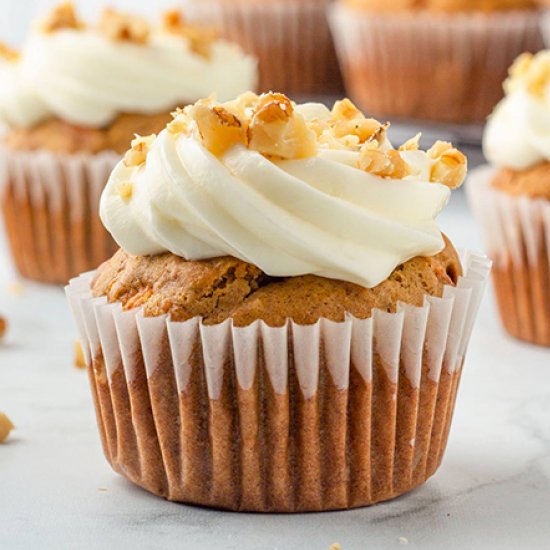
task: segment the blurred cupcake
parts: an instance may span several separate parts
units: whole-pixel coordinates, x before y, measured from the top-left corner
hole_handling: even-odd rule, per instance
[[[339,96],[343,91],[343,84],[334,47],[327,20],[327,9],[333,0],[282,0],[274,3],[263,0],[185,0],[186,13],[194,20],[204,24],[212,24],[221,29],[224,37],[240,44],[244,50],[259,58],[260,83],[259,89],[263,91],[276,90],[309,99],[324,96]]]
[[[468,189],[472,205],[483,228],[490,254],[494,260],[493,281],[503,324],[511,335],[530,342],[550,346],[550,264],[548,247],[550,242],[550,51],[545,51],[533,56],[529,54],[521,56],[511,68],[510,77],[505,84],[506,96],[496,108],[489,120],[484,134],[484,153],[493,166],[480,168],[472,174]]]
[[[370,112],[380,115],[429,121],[453,123],[482,123],[493,107],[502,97],[501,83],[512,60],[524,51],[536,51],[542,47],[537,15],[533,0],[402,0],[395,2],[376,0],[339,0],[333,7],[330,20],[347,87],[354,99]]]
[[[95,273],[73,279],[67,291],[82,338],[105,454],[115,470],[146,489],[167,499],[235,510],[292,512],[351,508],[393,498],[425,482],[437,469],[443,457],[466,349],[489,268],[487,259],[468,253],[460,260],[451,243],[440,232],[434,220],[466,173],[466,158],[449,144],[438,142],[427,152],[418,150],[418,136],[395,151],[386,138],[387,126],[366,118],[347,100],[336,103],[332,111],[319,104],[294,105],[285,95],[272,93],[260,97],[249,93],[227,104],[202,101],[179,112],[159,137],[141,140],[115,168],[101,199],[101,218],[122,248]]]
[[[256,85],[256,63],[236,46],[216,39],[210,30],[189,26],[174,12],[165,14],[162,24],[155,28],[142,19],[106,10],[97,26],[87,26],[78,19],[70,4],[63,4],[42,21],[29,38],[20,54],[0,47],[0,117],[10,128],[3,138],[4,171],[0,185],[1,199],[8,236],[16,265],[22,275],[39,281],[61,283],[78,273],[95,267],[114,252],[116,246],[103,228],[97,215],[100,194],[112,169],[128,146],[135,133],[147,135],[163,129],[175,106],[192,102],[215,91],[221,98],[228,98]]]

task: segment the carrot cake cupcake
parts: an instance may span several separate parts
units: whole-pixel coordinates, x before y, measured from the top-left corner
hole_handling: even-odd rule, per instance
[[[523,51],[537,51],[542,46],[535,0],[403,0],[390,2],[383,0],[337,0],[331,15],[331,24],[347,87],[354,99],[370,112],[380,115],[437,122],[481,124],[502,96],[501,83],[511,62]]]
[[[240,44],[244,50],[259,58],[260,91],[279,90],[292,95],[310,99],[315,97],[340,96],[344,89],[336,54],[327,19],[327,10],[334,0],[281,0],[274,2],[263,0],[185,0],[184,4],[186,11],[192,19],[204,24],[213,24],[220,29],[224,37]]]
[[[550,226],[550,51],[543,51],[534,56],[527,54],[521,56],[512,67],[505,85],[506,96],[495,109],[487,124],[484,137],[484,153],[492,166],[480,169],[473,174],[468,189],[472,205],[483,227],[490,254],[495,262],[493,277],[494,286],[503,324],[511,335],[530,342],[550,346],[550,262],[548,253]]]
[[[349,100],[337,101],[331,111],[319,104],[297,105],[281,94],[246,94],[225,104],[206,99],[177,112],[164,131],[136,143],[114,170],[101,199],[101,219],[122,248],[94,273],[75,278],[66,289],[80,330],[105,454],[114,469],[140,486],[167,499],[233,510],[289,512],[342,509],[366,505],[395,497],[425,482],[436,471],[443,457],[468,340],[489,268],[487,259],[472,253],[460,257],[434,221],[466,174],[466,157],[448,143],[438,142],[428,151],[418,150],[418,136],[395,150],[386,137],[387,125],[365,117]]]
[[[175,12],[164,14],[162,23],[154,25],[145,20],[106,9],[98,24],[88,25],[80,20],[70,4],[62,4],[37,25],[20,53],[0,47],[0,119],[10,127],[1,144],[5,165],[0,186],[1,199],[8,236],[17,268],[24,276],[43,282],[63,283],[78,273],[95,267],[114,252],[115,245],[101,225],[97,213],[99,197],[110,172],[136,133],[146,135],[164,128],[174,108],[215,92],[220,99],[227,99],[256,85],[256,63],[236,46],[217,39],[211,30],[190,26]]]

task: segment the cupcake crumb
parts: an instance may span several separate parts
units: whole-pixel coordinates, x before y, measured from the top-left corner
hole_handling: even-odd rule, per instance
[[[329,550],[341,550],[341,546],[338,542],[334,543],[329,547]]]
[[[408,545],[409,542],[407,538],[402,536],[398,539],[400,545]]]
[[[15,427],[11,421],[5,413],[0,412],[0,444],[6,441],[10,433]]]
[[[86,364],[81,344],[79,341],[75,341],[74,344],[74,366],[80,369],[82,369],[86,368]]]
[[[6,319],[0,316],[0,340],[2,340],[6,333],[7,329],[7,323]]]

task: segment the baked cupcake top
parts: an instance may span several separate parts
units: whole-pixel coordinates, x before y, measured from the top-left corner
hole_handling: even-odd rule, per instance
[[[390,2],[386,0],[344,0],[344,3],[355,8],[373,11],[390,12],[412,10],[424,10],[438,12],[469,12],[473,11],[484,12],[507,11],[512,10],[531,9],[536,6],[536,0],[393,0]]]
[[[169,252],[191,261],[230,256],[249,263],[271,277],[290,277],[307,274],[345,281],[372,288],[388,277],[397,266],[416,256],[435,256],[446,246],[434,219],[450,198],[450,189],[462,184],[466,171],[466,157],[448,143],[438,142],[428,151],[420,151],[417,136],[395,150],[386,137],[387,125],[365,117],[349,100],[337,101],[331,111],[320,104],[297,105],[281,94],[271,93],[260,96],[248,92],[230,102],[218,103],[212,97],[177,111],[168,126],[158,136],[138,137],[112,174],[101,198],[100,213],[104,224],[122,248],[131,255],[144,256]]]
[[[510,75],[504,85],[506,96],[497,106],[489,119],[484,134],[483,147],[486,158],[495,166],[520,171],[529,169],[541,163],[550,161],[550,51],[542,51],[534,55],[525,53],[517,59],[510,69]]]
[[[6,48],[0,50],[0,119],[15,127],[30,127],[52,116],[76,125],[98,128],[107,125],[122,113],[154,114],[172,109],[178,104],[192,102],[213,92],[224,100],[256,86],[257,72],[255,59],[247,56],[235,45],[218,39],[213,30],[189,25],[177,11],[164,14],[161,24],[154,25],[141,18],[120,13],[110,9],[105,10],[97,25],[87,25],[80,21],[71,4],[61,5],[37,25],[19,54]]]

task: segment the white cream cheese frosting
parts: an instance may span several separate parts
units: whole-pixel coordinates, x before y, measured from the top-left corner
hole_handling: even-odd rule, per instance
[[[511,68],[509,78],[505,84],[506,96],[497,106],[487,122],[483,140],[483,149],[486,157],[494,166],[510,168],[516,170],[524,170],[545,161],[550,161],[550,51],[543,51],[535,55],[527,54],[522,55]]]
[[[318,142],[315,153],[305,158],[273,158],[238,142],[217,156],[206,147],[199,128],[192,122],[188,132],[174,133],[167,129],[148,141],[146,158],[135,162],[121,161],[114,170],[101,198],[100,213],[102,221],[121,247],[134,256],[170,252],[192,261],[230,255],[256,265],[270,276],[291,276],[311,274],[348,281],[367,287],[375,286],[389,276],[398,265],[417,255],[435,255],[443,249],[444,242],[434,219],[449,200],[450,188],[431,180],[435,166],[440,160],[414,148],[398,153],[408,166],[404,179],[384,177],[357,168],[362,154],[357,148],[335,149]],[[392,151],[388,140],[380,138],[379,150]],[[295,115],[301,117],[299,107]]]
[[[52,32],[38,31],[32,34],[22,50],[18,61],[5,63],[7,77],[0,80],[0,117],[10,125],[29,127],[50,116],[58,117],[74,124],[89,127],[101,127],[110,123],[118,114],[126,112],[152,114],[169,110],[182,103],[191,103],[214,92],[220,100],[225,100],[256,86],[257,78],[256,61],[242,52],[236,45],[220,40],[212,41],[208,57],[193,51],[190,40],[183,35],[171,34],[160,29],[152,29],[146,43],[115,40],[94,28],[61,28]]]

